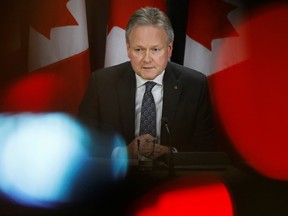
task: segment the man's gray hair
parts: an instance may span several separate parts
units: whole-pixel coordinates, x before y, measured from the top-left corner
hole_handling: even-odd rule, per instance
[[[129,43],[129,36],[133,28],[143,25],[150,25],[164,29],[167,35],[167,45],[171,42],[175,41],[174,40],[174,32],[172,26],[168,17],[166,14],[157,8],[151,7],[143,7],[133,13],[127,24],[126,29],[125,38],[126,36],[126,42]]]

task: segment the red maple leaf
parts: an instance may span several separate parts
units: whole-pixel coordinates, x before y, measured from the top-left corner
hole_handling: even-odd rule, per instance
[[[194,40],[211,50],[211,43],[213,39],[222,38],[230,36],[238,36],[238,34],[233,27],[227,17],[227,14],[237,7],[221,0],[194,0],[190,1],[189,8],[189,12],[187,24],[187,34]]]
[[[42,34],[49,39],[50,39],[50,37],[51,29],[57,27],[73,25],[78,25],[77,21],[75,19],[68,9],[66,5],[69,0],[32,0],[31,5],[31,26],[37,31]]]

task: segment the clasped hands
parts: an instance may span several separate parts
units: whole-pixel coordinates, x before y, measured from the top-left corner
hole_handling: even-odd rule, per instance
[[[137,137],[127,146],[128,156],[131,159],[137,159],[138,155],[138,139],[144,138],[145,139],[151,139],[155,138],[149,134],[145,134],[138,137]],[[169,148],[158,143],[156,143],[154,149],[154,158],[156,158],[164,154],[169,152]]]

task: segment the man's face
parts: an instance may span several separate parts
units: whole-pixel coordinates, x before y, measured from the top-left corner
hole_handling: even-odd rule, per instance
[[[149,25],[144,25],[133,28],[129,36],[129,43],[126,44],[127,48],[128,56],[130,58],[132,67],[135,72],[144,79],[151,80],[160,74],[166,67],[168,61],[172,54],[173,43],[172,42],[167,46],[167,37],[166,33],[163,29]]]

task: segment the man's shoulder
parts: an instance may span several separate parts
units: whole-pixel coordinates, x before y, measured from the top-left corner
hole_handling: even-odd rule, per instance
[[[125,62],[115,65],[98,69],[92,72],[92,74],[106,74],[118,72],[125,71],[131,68],[131,64],[130,61],[126,61],[128,62]]]
[[[101,82],[108,82],[110,83],[116,80],[120,80],[126,77],[129,77],[134,74],[130,61],[116,65],[99,69],[96,70],[91,73],[91,80],[94,80],[92,81],[97,83]]]
[[[187,67],[174,62],[170,62],[168,63],[169,67],[169,71],[170,69],[172,72],[177,74],[177,76],[181,77],[192,78],[205,79],[206,75],[201,72]]]

